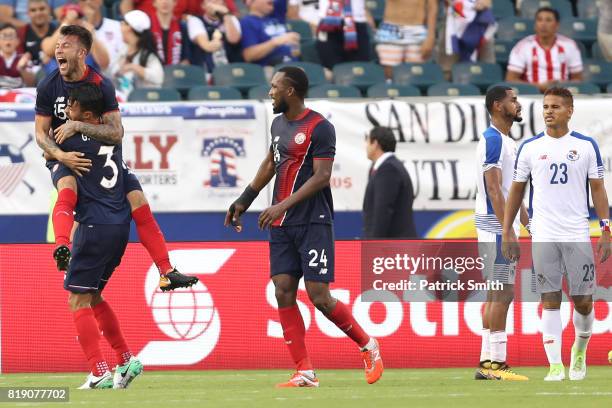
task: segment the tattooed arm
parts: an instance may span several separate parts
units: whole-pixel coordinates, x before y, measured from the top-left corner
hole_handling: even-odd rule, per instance
[[[121,143],[124,132],[119,111],[112,111],[103,115],[102,124],[93,124],[77,121],[68,121],[55,130],[55,140],[59,145],[65,140],[77,133],[81,133],[98,141],[108,144],[119,144]]]
[[[57,160],[61,157],[62,151],[50,135],[51,121],[51,117],[49,116],[35,115],[35,134],[37,143],[42,150],[48,155]]]

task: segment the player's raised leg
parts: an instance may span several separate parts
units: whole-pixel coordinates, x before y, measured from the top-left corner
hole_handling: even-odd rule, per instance
[[[56,246],[53,253],[53,256],[56,262],[58,270],[63,271],[67,270],[71,254],[69,246],[70,244],[70,235],[74,222],[74,212],[77,201],[77,184],[74,176],[64,176],[57,181],[58,198],[52,211],[52,220],[55,237],[55,242]],[[57,166],[61,166],[58,162]]]
[[[159,286],[162,291],[168,291],[178,288],[194,286],[199,280],[197,277],[184,275],[171,265],[165,239],[163,234],[152,213],[148,203],[137,179],[133,174],[126,171],[127,188],[129,192],[127,196],[132,212],[132,217],[136,225],[139,237],[142,244],[147,250],[152,259],[158,268],[160,275],[160,281]]]

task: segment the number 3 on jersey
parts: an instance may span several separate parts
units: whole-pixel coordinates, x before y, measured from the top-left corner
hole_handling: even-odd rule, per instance
[[[567,172],[568,168],[566,163],[561,163],[559,164],[555,163],[550,164],[550,168],[553,172],[550,182],[550,184],[566,184],[568,180]]]
[[[98,155],[102,155],[106,156],[106,160],[103,167],[110,167],[112,171],[112,177],[109,179],[103,176],[100,182],[101,186],[108,189],[112,188],[116,185],[118,174],[118,168],[116,164],[112,159],[113,154],[115,146],[101,146],[99,150]]]

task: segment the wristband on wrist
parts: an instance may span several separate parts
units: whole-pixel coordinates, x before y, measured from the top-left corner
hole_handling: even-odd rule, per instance
[[[245,209],[245,210],[249,208],[253,201],[255,200],[259,193],[255,190],[249,184],[245,189],[241,195],[235,202],[244,205]]]
[[[610,220],[608,219],[604,219],[600,220],[600,228],[602,232],[606,231],[610,232]]]

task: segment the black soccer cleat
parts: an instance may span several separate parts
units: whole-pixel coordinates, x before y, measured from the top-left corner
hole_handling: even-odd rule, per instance
[[[71,257],[71,252],[68,246],[64,245],[59,245],[61,246],[56,247],[53,253],[53,258],[55,259],[58,271],[67,271],[68,267]]]
[[[160,275],[159,286],[162,291],[170,291],[179,288],[185,288],[190,287],[196,284],[199,280],[198,277],[185,275],[181,273],[175,268],[172,271],[164,275]]]

